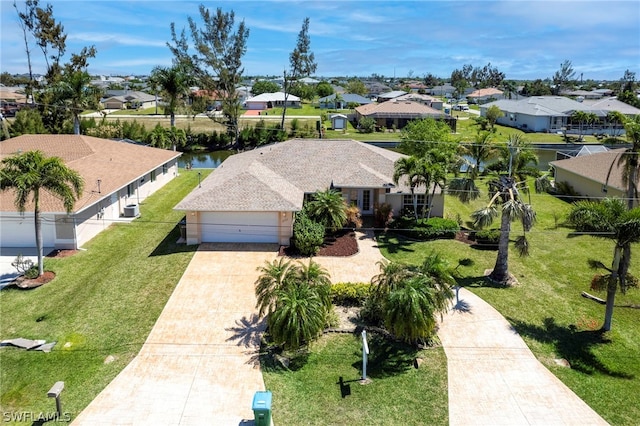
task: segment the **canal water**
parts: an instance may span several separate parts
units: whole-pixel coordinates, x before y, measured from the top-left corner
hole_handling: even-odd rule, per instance
[[[179,159],[178,162],[179,167],[184,168],[189,165],[193,168],[216,168],[228,157],[233,154],[233,151],[229,151],[225,150],[226,151],[198,152],[184,152]]]

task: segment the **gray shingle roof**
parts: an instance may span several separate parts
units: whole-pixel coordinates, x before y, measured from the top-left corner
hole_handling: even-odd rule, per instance
[[[231,156],[226,160],[195,189],[175,207],[179,210],[212,211],[297,211],[301,209],[305,194],[327,189],[332,184],[338,188],[382,188],[393,182],[394,162],[404,155],[389,150],[352,140],[302,139],[292,139]],[[409,192],[409,188],[399,184],[393,191]]]

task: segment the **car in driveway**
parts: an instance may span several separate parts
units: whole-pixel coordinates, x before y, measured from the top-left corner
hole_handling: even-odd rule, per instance
[[[468,105],[454,105],[453,108],[453,110],[462,111],[469,111],[469,109]]]

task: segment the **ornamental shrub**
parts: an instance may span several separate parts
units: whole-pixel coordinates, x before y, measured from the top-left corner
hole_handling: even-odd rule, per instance
[[[301,254],[309,256],[315,255],[324,241],[324,236],[325,230],[323,225],[312,220],[308,216],[305,210],[301,210],[296,215],[293,227],[293,242],[295,246]]]
[[[333,303],[337,305],[350,306],[362,306],[370,293],[371,285],[372,284],[363,282],[361,283],[352,283],[349,282],[345,283],[339,283],[331,285],[331,295]]]
[[[411,238],[422,240],[443,239],[452,239],[460,229],[460,225],[454,220],[437,217],[433,217],[428,219],[420,219],[416,220],[405,216],[394,220],[391,224],[391,228],[396,232]]]

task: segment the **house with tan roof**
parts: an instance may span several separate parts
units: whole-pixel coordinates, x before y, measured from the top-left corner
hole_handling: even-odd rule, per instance
[[[273,93],[265,93],[246,99],[244,106],[249,110],[264,110],[276,107],[284,107],[285,103],[285,92],[275,92]],[[297,108],[301,107],[300,98],[289,93],[286,97],[286,103],[287,107]]]
[[[623,181],[623,167],[619,165],[619,161],[626,149],[618,149],[605,152],[592,154],[551,162],[550,164],[554,169],[555,183],[563,182],[569,185],[583,197],[596,199],[604,197],[617,198],[627,198],[627,187]],[[640,200],[636,199],[634,204],[638,206]],[[636,185],[640,187],[640,176]]]
[[[419,119],[430,117],[435,119],[444,118],[445,116],[444,112],[420,103],[412,101],[396,101],[393,100],[384,102],[365,105],[355,108],[356,122],[365,117],[373,118],[376,122],[376,126],[380,128],[383,127],[390,129],[394,126],[398,129],[405,127],[410,120]]]
[[[71,214],[67,214],[60,200],[44,190],[40,195],[43,243],[46,248],[77,249],[114,222],[131,219],[139,214],[139,205],[148,197],[175,177],[178,172],[177,160],[181,153],[130,143],[79,135],[23,135],[0,142],[0,160],[22,152],[40,150],[47,156],[59,156],[68,167],[78,172],[84,180],[84,190],[75,204]],[[0,246],[5,247],[36,247],[33,212],[33,205],[27,204],[24,213],[19,213],[14,204],[15,191],[7,190],[0,193]]]
[[[479,104],[501,99],[504,99],[503,91],[495,88],[482,88],[474,91],[466,95],[468,102],[473,103]]]
[[[413,205],[413,196],[410,188],[402,180],[395,186],[393,179],[395,161],[405,156],[396,152],[353,140],[303,139],[293,139],[230,156],[196,188],[174,208],[185,212],[187,243],[222,242],[274,243],[288,245],[293,234],[294,213],[302,209],[304,201],[316,192],[332,188],[339,191],[347,203],[357,205],[363,216],[373,215],[378,207],[385,203],[391,205],[395,214]],[[442,216],[444,201],[441,192],[436,188],[431,216]],[[418,195],[418,207],[425,205],[425,187],[413,188]]]

